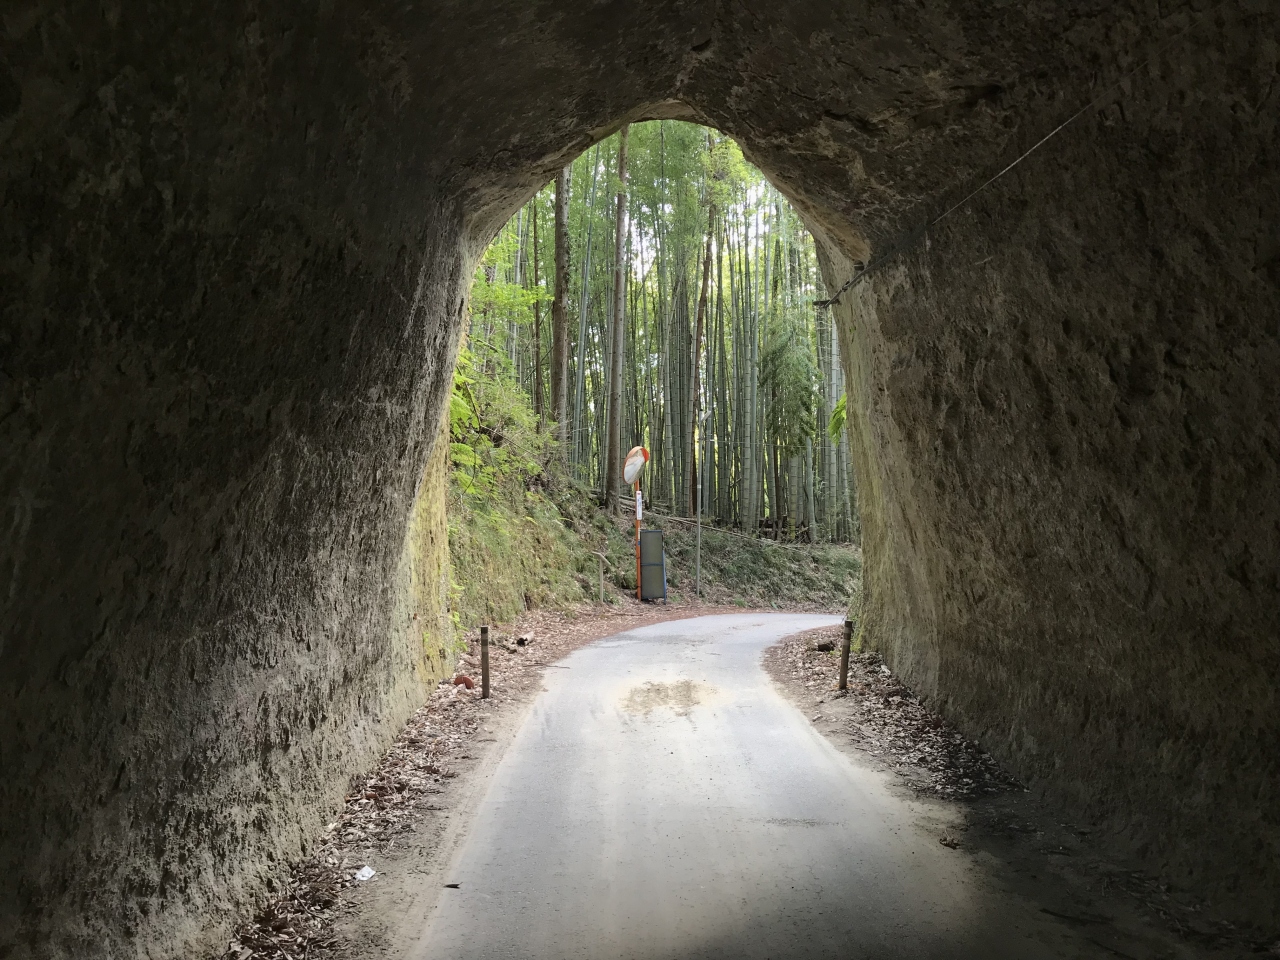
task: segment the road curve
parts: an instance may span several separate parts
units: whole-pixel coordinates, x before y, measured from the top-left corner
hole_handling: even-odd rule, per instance
[[[830,615],[746,614],[666,622],[617,635],[576,652],[549,671],[545,686],[495,774],[447,879],[459,886],[443,890],[414,955],[415,960],[614,960],[897,958],[952,960],[1083,956],[1075,938],[994,890],[967,856],[939,845],[935,809],[909,802],[889,789],[883,776],[846,759],[777,691],[759,665],[763,649],[787,634],[840,622]]]

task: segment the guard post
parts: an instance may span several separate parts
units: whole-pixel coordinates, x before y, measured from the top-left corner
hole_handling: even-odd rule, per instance
[[[848,672],[851,648],[853,620],[848,618],[844,621],[843,638],[841,654],[838,690],[847,691]]]
[[[489,639],[489,625],[483,625],[480,629],[481,663],[481,693],[482,699],[488,699],[490,695]]]

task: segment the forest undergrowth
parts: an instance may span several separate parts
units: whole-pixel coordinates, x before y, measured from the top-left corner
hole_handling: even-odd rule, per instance
[[[629,518],[602,508],[594,491],[571,478],[552,434],[539,423],[525,394],[503,370],[502,357],[478,344],[461,351],[450,407],[449,437],[451,464],[448,510],[451,573],[450,614],[458,635],[483,623],[509,622],[531,609],[563,609],[599,599],[599,553],[605,556],[605,602],[616,603],[635,589],[634,528]],[[861,556],[857,545],[777,542],[702,525],[701,599],[695,594],[696,527],[687,519],[648,514],[644,526],[663,530],[668,572],[668,603],[711,602],[754,608],[846,610],[861,584]]]
[[[860,586],[859,528],[846,425],[844,385],[834,322],[814,301],[827,293],[804,220],[722,134],[692,124],[660,121],[627,126],[575,160],[524,205],[494,239],[478,264],[471,292],[469,333],[456,373],[449,420],[451,475],[448,508],[452,580],[450,606],[455,633],[483,622],[509,622],[528,609],[564,606],[598,598],[599,554],[604,554],[609,598],[635,588],[631,494],[618,475],[628,447],[644,445],[651,454],[642,482],[647,506],[646,526],[665,532],[669,601],[705,600],[747,607],[847,609]],[[695,514],[703,518],[699,599]]]

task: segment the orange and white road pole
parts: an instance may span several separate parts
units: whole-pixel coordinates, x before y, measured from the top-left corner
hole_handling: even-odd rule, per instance
[[[642,599],[641,578],[641,563],[640,540],[641,523],[643,512],[643,501],[639,483],[639,476],[649,459],[649,452],[643,446],[636,446],[630,450],[624,462],[623,469],[624,482],[632,483],[635,499],[635,545],[636,567],[636,595],[638,600]]]
[[[640,536],[642,512],[642,494],[641,494],[638,480],[633,484],[635,499],[635,540],[634,544],[636,568],[636,592],[637,600],[641,599],[641,569]]]

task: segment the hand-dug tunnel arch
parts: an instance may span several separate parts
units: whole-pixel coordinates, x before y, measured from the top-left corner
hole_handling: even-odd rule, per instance
[[[749,129],[745,135],[719,126],[696,108],[675,99],[637,107],[612,122],[590,131],[584,142],[578,140],[570,147],[556,151],[530,168],[507,173],[504,178],[483,185],[485,199],[480,199],[470,208],[466,232],[473,239],[466,247],[464,266],[473,268],[484,249],[523,205],[552,180],[559,169],[616,133],[623,125],[661,120],[677,120],[706,126],[734,139],[745,155],[801,214],[806,226],[828,254],[833,290],[852,273],[852,263],[865,263],[870,257],[870,243],[838,211],[823,207],[821,202],[808,197],[800,185],[790,182],[767,166],[768,160],[756,156]]]
[[[867,241],[836,211],[817,207],[801,190],[764,171],[759,171],[792,203],[817,245],[819,268],[830,290],[836,290],[871,259],[871,249]],[[462,274],[471,275],[482,251],[515,215],[566,161],[564,151],[555,151],[554,166],[540,165],[533,172],[519,171],[500,181],[486,185],[492,194],[503,199],[503,205],[475,206],[472,231],[480,240],[470,250]],[[713,130],[698,110],[677,100],[633,108],[626,117],[592,131],[585,145],[567,160],[590,153],[592,148],[616,135],[618,128],[625,124],[641,124],[647,121],[672,120],[696,123]],[[935,689],[937,670],[937,652],[930,643],[932,629],[920,633],[909,654],[918,683],[931,690]],[[838,300],[821,308],[832,307],[836,319],[850,329],[853,324],[852,315]],[[865,445],[859,448],[863,455],[865,472],[875,471],[875,451]],[[919,571],[898,571],[894,576],[918,581]],[[754,156],[750,141],[738,141],[747,158]],[[908,593],[919,593],[919,583],[915,583]]]
[[[6,20],[0,94],[5,241],[0,481],[12,520],[0,556],[7,594],[0,620],[0,803],[8,828],[0,845],[0,931],[38,954],[198,953],[304,842],[352,769],[369,763],[432,676],[411,581],[438,582],[439,517],[421,516],[419,556],[406,555],[405,531],[444,397],[471,261],[504,214],[570,156],[634,113],[673,101],[734,137],[846,257],[856,236],[882,251],[957,184],[978,181],[1093,95],[1098,79],[1189,23],[1182,10],[1157,21],[1137,6],[848,5],[793,0],[764,9],[735,3],[400,5],[185,12],[124,3],[116,14],[40,11]],[[1277,903],[1276,738],[1276,425],[1277,146],[1269,118],[1274,23],[1243,4],[1220,7],[1114,96],[842,302],[842,351],[855,398],[869,583],[863,630],[905,676],[1022,773],[1111,823],[1170,876],[1231,890],[1241,916],[1272,917]]]

